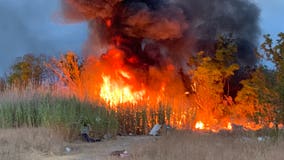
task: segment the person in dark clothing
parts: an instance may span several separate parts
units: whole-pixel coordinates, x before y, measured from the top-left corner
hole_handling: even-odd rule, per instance
[[[90,126],[85,123],[84,123],[83,127],[81,129],[81,135],[84,141],[92,143],[93,142],[97,142],[102,141],[100,139],[96,139],[89,136],[90,128]]]

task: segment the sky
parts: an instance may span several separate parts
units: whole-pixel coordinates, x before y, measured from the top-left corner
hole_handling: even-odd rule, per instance
[[[60,11],[60,0],[0,0],[0,71],[0,75],[8,71],[10,66],[15,62],[16,58],[22,56],[27,53],[40,54],[44,54],[53,56],[57,56],[70,50],[78,53],[81,52],[81,48],[87,37],[87,25],[83,23],[75,24],[64,24],[55,18],[57,13]]]
[[[9,66],[15,62],[16,58],[22,56],[27,53],[40,54],[45,54],[53,56],[57,56],[71,50],[77,53],[80,53],[83,45],[87,38],[88,31],[86,23],[70,24],[64,24],[57,20],[56,15],[60,10],[60,0],[0,0],[0,72],[0,76],[9,71]],[[261,10],[260,23],[262,34],[270,34],[275,38],[279,32],[284,32],[284,24],[283,20],[284,10],[284,0],[254,0]]]

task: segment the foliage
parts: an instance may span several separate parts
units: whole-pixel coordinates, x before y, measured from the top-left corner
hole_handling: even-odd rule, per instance
[[[61,56],[62,57],[58,60],[54,58],[53,60],[52,58],[48,64],[48,68],[51,69],[54,74],[58,77],[60,83],[61,82],[62,82],[69,87],[71,91],[74,91],[74,94],[81,98],[83,97],[82,84],[81,75],[83,64],[83,63],[80,59],[75,53],[71,52],[67,52],[65,55]]]
[[[198,53],[196,57],[191,58],[189,62],[189,66],[191,67],[190,74],[192,78],[193,83],[196,87],[196,92],[194,96],[195,98],[195,102],[200,110],[207,115],[197,115],[197,118],[204,117],[208,119],[214,119],[217,117],[209,117],[212,116],[222,117],[229,114],[227,108],[232,102],[231,97],[224,92],[226,82],[230,80],[230,77],[234,75],[234,71],[238,70],[239,68],[235,61],[236,61],[235,53],[237,52],[237,47],[233,39],[228,38],[220,37],[217,43],[216,47],[216,51],[214,55],[207,55],[203,52]]]
[[[261,61],[268,61],[275,65],[274,68],[270,69],[266,66],[260,65],[252,75],[250,79],[242,81],[243,86],[242,90],[238,94],[237,101],[247,106],[240,109],[245,110],[249,108],[253,108],[257,111],[250,115],[255,121],[263,123],[264,122],[274,122],[277,129],[277,125],[284,122],[284,33],[280,33],[276,44],[274,45],[272,40],[268,34],[264,36],[265,40],[261,47],[264,52],[262,53],[258,53],[258,56]]]
[[[273,72],[272,78],[274,79],[267,85],[270,85],[270,90],[275,93],[274,100],[269,102],[276,107],[274,107],[274,113],[276,114],[275,121],[276,124],[284,122],[284,33],[279,33],[278,37],[280,38],[276,40],[276,43],[273,47],[273,42],[269,35],[264,35],[265,41],[261,46],[264,51],[266,60],[271,61],[275,66],[275,70],[271,71]],[[266,75],[270,77],[272,76],[270,75]]]
[[[19,57],[16,62],[16,63],[11,66],[11,72],[8,76],[8,81],[10,85],[15,86],[19,88],[24,88],[31,84],[34,86],[40,86],[43,81],[45,77],[44,76],[45,67],[46,57],[42,55],[36,56],[31,54],[27,54],[22,57]]]
[[[273,76],[273,72],[270,71],[263,67],[259,67],[252,73],[251,78],[241,81],[241,83],[243,86],[241,90],[239,91],[237,96],[235,100],[236,100],[237,105],[236,110],[235,112],[239,114],[237,116],[245,118],[247,117],[253,120],[258,123],[260,123],[266,125],[273,120],[273,115],[271,111],[272,105],[271,107],[271,102],[275,101],[275,99],[277,96],[275,92],[271,90],[271,87],[273,87]]]

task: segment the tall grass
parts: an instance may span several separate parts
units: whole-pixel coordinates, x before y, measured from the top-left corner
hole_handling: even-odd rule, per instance
[[[0,127],[3,128],[35,127],[44,127],[56,129],[61,130],[66,133],[67,138],[71,139],[76,138],[73,136],[79,135],[80,129],[84,123],[90,124],[92,129],[97,136],[101,136],[107,133],[116,134],[118,123],[116,119],[115,112],[111,110],[108,110],[103,106],[96,105],[98,103],[82,102],[74,98],[55,97],[48,95],[34,95],[33,98],[27,99],[19,99],[12,101],[10,100],[6,101],[4,100],[0,102]]]
[[[171,108],[160,103],[155,106],[149,106],[141,104],[137,105],[127,104],[122,104],[114,110],[106,104],[95,102],[83,101],[71,96],[61,96],[58,94],[49,94],[53,92],[40,91],[36,91],[32,89],[28,89],[24,91],[14,90],[3,92],[0,98],[0,128],[40,127],[52,128],[62,132],[66,136],[65,138],[69,140],[73,140],[79,137],[80,129],[84,123],[90,124],[93,131],[93,136],[100,138],[105,135],[112,136],[118,133],[122,135],[135,134],[135,135],[148,134],[151,128],[156,124],[169,124],[171,113]]]
[[[116,113],[118,122],[119,122],[119,128],[118,130],[119,134],[124,135],[130,134],[139,135],[144,135],[149,133],[149,132],[155,124],[166,124],[166,125],[170,124],[171,110],[169,106],[164,105],[160,103],[156,106],[150,106],[141,104],[137,105],[119,106]]]

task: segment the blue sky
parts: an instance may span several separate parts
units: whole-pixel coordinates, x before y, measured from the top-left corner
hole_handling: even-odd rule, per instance
[[[283,22],[284,16],[284,0],[255,0],[256,2],[259,6],[261,10],[260,24],[262,32],[262,34],[266,34],[268,33],[272,35],[274,37],[276,37],[279,32],[284,32],[284,20]]]
[[[69,50],[79,53],[87,37],[87,26],[85,23],[73,24],[62,24],[55,20],[55,15],[60,9],[60,4],[59,0],[0,0],[0,75],[9,70],[9,65],[13,64],[16,58],[27,53],[57,55],[64,53]],[[261,10],[260,25],[262,30],[262,34],[270,33],[274,38],[280,31],[284,32],[284,23],[283,19],[284,13],[284,0],[253,0],[258,4]]]

